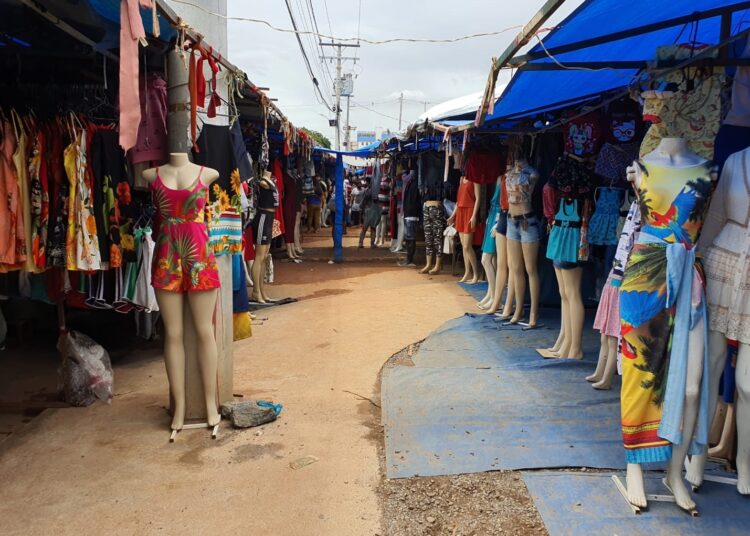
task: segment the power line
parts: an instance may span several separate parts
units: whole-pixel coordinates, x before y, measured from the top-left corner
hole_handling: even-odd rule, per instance
[[[355,101],[352,101],[356,107],[362,108],[378,115],[391,119],[395,121],[399,121],[399,118],[382,113],[374,109],[364,105]]]
[[[333,34],[331,22],[327,3],[327,0],[323,0],[324,5],[328,24],[329,29],[329,33]]]
[[[289,0],[285,0],[286,5],[294,31],[297,41],[310,77],[312,81],[316,92],[316,96],[319,96],[323,103],[327,107],[329,111],[332,111],[332,107],[328,103],[321,91],[317,80],[314,74],[309,60],[298,31],[297,26],[291,7]]]
[[[216,12],[212,11],[194,3],[186,0],[171,0],[175,3],[189,5],[206,13],[223,19],[230,20],[255,23],[264,25],[273,30],[284,33],[293,33],[298,35],[308,33],[322,39],[333,40],[343,42],[360,42],[368,44],[377,45],[396,43],[400,42],[417,43],[454,43],[484,37],[488,37],[497,36],[515,30],[522,29],[523,25],[516,25],[504,28],[499,31],[475,33],[452,38],[443,38],[439,39],[429,38],[393,38],[378,40],[359,37],[351,37],[341,38],[314,32],[300,32],[297,28],[291,29],[279,28],[265,20],[246,17],[229,16]]]

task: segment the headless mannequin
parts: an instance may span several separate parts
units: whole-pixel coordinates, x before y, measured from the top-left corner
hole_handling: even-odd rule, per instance
[[[253,283],[253,289],[251,293],[250,300],[259,303],[266,303],[270,300],[264,289],[267,267],[267,258],[270,248],[270,244],[255,244],[256,252],[256,257],[251,270],[251,276]],[[271,182],[273,179],[270,171],[265,171],[262,177],[259,181],[259,186],[264,189],[268,189],[272,188]],[[275,211],[271,211],[267,213],[272,217]]]
[[[704,349],[707,342],[704,336],[704,323],[701,318],[689,332],[686,384],[682,426],[682,443],[678,445],[673,444],[671,458],[668,463],[667,473],[664,483],[673,493],[676,503],[682,510],[693,511],[696,507],[682,477],[682,470],[696,426],[699,408],[701,381],[703,370]],[[682,167],[698,166],[706,160],[690,151],[685,140],[680,138],[663,138],[656,150],[644,157],[643,162],[661,166]],[[627,463],[627,488],[629,501],[634,505],[641,507],[647,506],[641,464]],[[630,167],[628,171],[628,180],[634,183],[637,191],[641,183],[640,168]]]
[[[528,276],[531,305],[529,317],[529,327],[536,327],[538,318],[540,283],[537,266],[539,242],[524,243],[516,240],[507,240],[508,264],[515,289],[516,305],[515,313],[509,322],[514,324],[520,322],[523,316],[523,304],[526,292],[526,276]],[[514,165],[513,173],[519,173],[523,170],[528,170],[530,177],[530,187],[532,191],[539,178],[538,172],[532,168],[525,159],[519,158]],[[533,208],[530,201],[522,203],[513,203],[509,201],[509,217],[520,216],[533,212]]]
[[[471,233],[458,233],[462,247],[465,267],[465,271],[463,276],[459,282],[466,282],[470,284],[475,284],[479,281],[479,277],[476,254],[473,248],[473,232],[476,227],[481,193],[481,187],[478,183],[474,183],[473,186],[475,199],[471,219]],[[452,225],[455,221],[457,209],[447,221],[447,225]],[[468,182],[468,179],[462,176],[461,181]]]
[[[741,256],[747,254],[748,234],[748,198],[750,194],[744,173],[747,168],[745,150],[730,157],[724,169],[716,195],[710,207],[699,244],[703,252],[703,257],[707,258],[712,248],[718,248]],[[735,375],[737,391],[736,406],[738,491],[744,495],[750,495],[750,344],[739,341]],[[710,330],[709,335],[709,366],[711,374],[709,397],[709,416],[715,417],[719,383],[727,355],[727,338],[723,332]],[[686,475],[687,480],[697,488],[702,484],[707,457],[706,453],[692,457]],[[707,269],[707,284],[709,293],[717,283]],[[744,276],[741,260],[735,268]],[[740,278],[733,283],[736,289],[744,280]],[[734,160],[739,157],[741,163],[735,167]]]
[[[171,425],[171,430],[179,430],[183,427],[186,407],[185,398],[185,352],[183,336],[183,305],[186,300],[191,312],[198,342],[198,358],[206,404],[208,425],[213,426],[219,423],[220,416],[217,410],[216,394],[217,374],[217,347],[213,329],[213,316],[218,292],[213,290],[186,292],[172,292],[155,289],[155,293],[165,328],[165,360],[169,384],[174,401],[174,413]],[[168,164],[160,167],[158,174],[166,187],[175,190],[184,190],[192,187],[200,173],[200,179],[205,185],[209,185],[219,178],[219,172],[213,169],[205,168],[200,172],[200,167],[190,162],[186,153],[171,153]],[[143,178],[151,184],[157,179],[157,170],[153,168],[143,172]]]
[[[431,256],[426,255],[426,265],[418,272],[422,274],[429,274],[434,275],[439,273],[442,269],[442,253],[437,253]],[[430,200],[424,203],[424,207],[441,207],[442,211],[442,201]],[[401,227],[403,219],[403,215],[399,215],[399,233],[402,234]],[[398,244],[401,244],[403,237],[398,238]],[[394,252],[398,250],[398,248],[393,250]]]
[[[600,351],[596,369],[593,374],[586,377],[586,381],[593,383],[592,387],[601,390],[607,390],[611,389],[611,385],[614,374],[616,370],[617,360],[618,341],[617,337],[609,336],[602,333],[600,339]]]

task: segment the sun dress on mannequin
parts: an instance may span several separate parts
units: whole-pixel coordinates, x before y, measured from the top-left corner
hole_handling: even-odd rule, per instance
[[[687,343],[690,330],[701,317],[705,318],[705,305],[700,262],[696,257],[694,247],[701,229],[712,186],[709,163],[685,167],[669,167],[639,162],[641,178],[638,195],[641,209],[642,227],[626,268],[621,287],[620,302],[623,376],[621,398],[622,426],[627,462],[634,464],[664,461],[671,459],[672,445],[691,438],[681,438],[682,403],[685,397],[685,379],[680,377],[684,372],[688,355]],[[705,358],[697,431],[690,453],[697,453],[707,440],[707,375]]]

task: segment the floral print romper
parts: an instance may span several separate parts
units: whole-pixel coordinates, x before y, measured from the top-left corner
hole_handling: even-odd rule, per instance
[[[157,167],[156,179],[150,186],[156,211],[156,232],[157,236],[152,269],[152,284],[155,289],[176,292],[210,290],[220,287],[218,270],[214,254],[209,245],[205,213],[208,196],[208,188],[200,179],[203,170],[202,166],[193,186],[189,189],[179,190],[169,188],[163,183]]]

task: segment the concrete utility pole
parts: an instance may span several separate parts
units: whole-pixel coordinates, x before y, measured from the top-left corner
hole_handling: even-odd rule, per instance
[[[358,48],[360,44],[349,44],[337,42],[325,43],[320,41],[320,46],[328,46],[337,48],[337,52],[335,57],[322,56],[322,59],[336,59],[336,79],[334,84],[335,88],[335,95],[336,101],[334,106],[336,117],[335,145],[337,150],[341,150],[340,141],[341,92],[342,84],[342,61],[348,59],[356,61],[357,58],[351,57],[346,58],[342,56],[342,47],[349,47]]]
[[[347,151],[350,150],[350,135],[351,129],[350,124],[350,102],[351,96],[347,95],[347,99],[346,117],[345,124],[345,137],[344,146]]]

